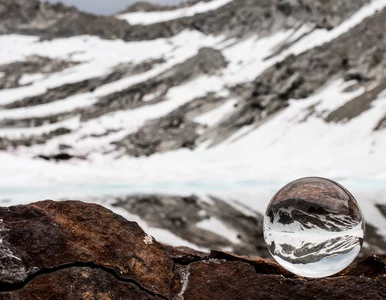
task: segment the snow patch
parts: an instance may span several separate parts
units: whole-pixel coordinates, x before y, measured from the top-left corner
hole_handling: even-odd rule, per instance
[[[197,14],[204,13],[210,11],[215,10],[227,4],[233,0],[213,0],[208,2],[198,2],[198,3],[188,7],[167,11],[141,12],[137,12],[122,14],[117,18],[124,20],[133,25],[138,24],[146,25],[163,22],[171,20],[180,18],[193,16]]]
[[[238,101],[234,99],[230,99],[232,100],[229,100],[224,104],[219,107],[201,115],[195,118],[194,121],[201,124],[206,125],[210,127],[213,126],[221,121],[227,115],[231,113],[234,111],[235,105]]]
[[[217,218],[212,217],[208,219],[205,219],[197,223],[196,222],[196,227],[216,234],[225,238],[234,244],[238,244],[240,241],[238,237],[239,234],[235,231],[226,226],[223,222],[217,219]]]

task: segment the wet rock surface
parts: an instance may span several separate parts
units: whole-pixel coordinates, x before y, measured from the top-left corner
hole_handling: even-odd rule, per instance
[[[338,275],[325,279],[314,280],[298,277],[285,271],[274,261],[252,256],[238,256],[228,252],[216,251],[205,253],[186,248],[175,248],[159,244],[154,238],[146,234],[138,225],[123,218],[98,205],[72,201],[59,202],[45,201],[23,206],[0,208],[0,233],[1,237],[0,252],[0,299],[200,299],[288,299],[289,295],[297,299],[383,299],[386,294],[386,257],[381,255],[373,255],[351,266]]]

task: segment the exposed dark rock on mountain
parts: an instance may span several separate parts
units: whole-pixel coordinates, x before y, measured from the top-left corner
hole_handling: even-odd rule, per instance
[[[275,113],[287,107],[289,99],[299,99],[306,98],[319,89],[332,79],[346,76],[346,79],[359,79],[358,89],[361,86],[367,87],[372,84],[377,85],[363,95],[345,104],[327,116],[326,121],[341,121],[356,117],[371,107],[371,102],[375,100],[377,95],[384,89],[386,58],[384,49],[386,49],[386,37],[384,30],[386,19],[386,9],[367,19],[356,27],[334,40],[321,46],[312,49],[297,56],[290,55],[283,61],[268,69],[255,80],[253,92],[241,102],[235,114],[219,125],[216,131],[219,136],[227,137],[236,130],[245,125],[262,122]],[[376,129],[380,129],[382,125],[378,125]],[[357,77],[352,77],[355,71]]]
[[[253,211],[253,216],[247,216],[222,200],[212,197],[213,205],[207,203],[194,196],[187,197],[165,196],[150,195],[148,196],[130,196],[117,200],[114,206],[122,207],[131,213],[138,215],[151,226],[167,229],[182,238],[201,247],[219,249],[229,247],[236,253],[267,257],[268,253],[262,235],[262,216]],[[237,239],[237,243],[233,240],[228,240],[223,236],[200,228],[197,223],[213,218],[219,220],[231,229],[239,233]]]
[[[85,159],[85,157],[78,156],[76,157],[70,154],[66,153],[58,153],[60,154],[50,155],[38,155],[37,158],[43,159],[43,160],[59,162],[60,161],[67,161],[75,158],[80,159]]]
[[[0,233],[2,241],[0,248],[0,299],[105,299],[261,299],[288,299],[288,295],[297,299],[308,299],[316,297],[320,299],[383,299],[386,292],[385,269],[386,258],[382,256],[372,256],[359,263],[353,265],[337,276],[326,279],[312,280],[297,277],[284,270],[275,262],[257,257],[242,257],[219,251],[207,254],[184,248],[173,248],[159,244],[154,238],[144,232],[136,223],[130,222],[100,206],[78,202],[58,202],[46,201],[33,204],[0,209]]]
[[[220,51],[209,48],[203,48],[198,51],[197,55],[193,56],[182,63],[178,64],[161,74],[151,79],[132,86],[128,88],[101,98],[95,105],[89,108],[82,113],[82,120],[86,120],[99,117],[104,114],[115,111],[120,110],[135,108],[145,105],[154,104],[163,100],[165,95],[170,88],[174,87],[203,74],[213,74],[222,68],[226,67],[227,63],[222,55]],[[147,95],[151,99],[146,99]]]
[[[381,119],[374,129],[375,130],[380,130],[386,128],[386,115],[385,117]]]
[[[367,88],[365,93],[326,114],[315,112],[311,106],[305,120],[315,114],[329,122],[341,122],[351,120],[372,107],[372,103],[384,88],[386,59],[385,53],[386,45],[384,30],[386,15],[385,10],[367,19],[351,30],[328,43],[309,50],[297,56],[291,55],[265,71],[253,82],[247,82],[225,88],[238,100],[233,113],[209,128],[196,124],[192,118],[194,111],[180,109],[147,123],[123,139],[113,143],[127,155],[139,156],[185,148],[193,149],[200,141],[209,140],[211,145],[221,143],[242,127],[250,125],[255,128],[287,107],[290,99],[304,99],[322,88],[331,80],[341,78],[358,81],[350,89]],[[122,38],[126,41],[141,40],[172,36],[184,29],[199,30],[206,34],[224,34],[244,38],[256,33],[261,37],[289,28],[298,28],[309,23],[311,32],[318,28],[333,29],[369,1],[361,0],[325,1],[291,0],[270,1],[234,0],[216,10],[148,26],[131,25],[114,17],[92,16],[64,6],[24,0],[10,1],[0,0],[0,25],[2,32],[36,34],[44,38],[90,34],[110,39]],[[59,122],[79,115],[82,123],[121,110],[133,109],[163,101],[169,90],[204,74],[219,75],[228,63],[223,55],[225,49],[202,48],[197,55],[150,79],[104,96],[91,106],[34,118],[4,118],[0,120],[0,127],[7,128],[35,127]],[[131,75],[147,71],[165,61],[161,58],[136,65],[119,65],[107,75],[51,88],[43,94],[29,97],[4,105],[3,109],[12,109],[55,102],[79,94],[93,91],[99,87]],[[278,55],[296,41],[284,41],[282,45],[272,50],[271,58]],[[0,77],[0,83],[5,80],[14,84],[19,76],[14,67],[9,76]],[[155,9],[152,5],[138,4],[133,10],[144,6],[144,11]],[[373,130],[381,130],[385,123],[381,118]],[[18,140],[7,144],[21,144]],[[305,32],[297,40],[309,33]]]
[[[130,64],[116,66],[112,72],[106,75],[100,77],[96,77],[73,83],[65,84],[48,90],[43,94],[26,98],[16,101],[4,106],[4,108],[9,109],[30,106],[34,106],[49,103],[67,98],[67,97],[86,92],[91,92],[101,86],[121,79],[127,76],[130,76],[145,72],[149,70],[157,64],[162,63],[164,59],[153,59],[155,60],[146,61],[137,65],[129,63]],[[15,72],[9,72],[14,76]],[[19,72],[23,72],[21,69]]]
[[[153,39],[163,37],[170,37],[186,29],[192,29],[201,31],[205,33],[227,33],[231,35],[242,35],[247,33],[256,32],[263,34],[271,33],[288,26],[292,26],[299,22],[315,22],[318,26],[329,29],[340,23],[363,5],[367,0],[318,1],[310,0],[299,1],[301,0],[289,1],[277,0],[273,1],[235,0],[217,10],[204,13],[198,15],[147,26],[137,25],[130,25],[126,22],[112,17],[96,16],[80,12],[72,7],[66,7],[60,4],[52,4],[42,3],[37,0],[18,0],[14,1],[0,0],[0,33],[18,33],[39,35],[44,38],[64,37],[88,34],[95,35],[109,39],[120,38],[127,41]]]
[[[21,146],[28,147],[39,144],[43,144],[45,143],[52,138],[64,135],[70,133],[71,131],[70,129],[63,127],[59,127],[61,128],[56,129],[44,134],[40,135],[25,137],[26,138],[14,139],[0,138],[0,150],[7,150],[16,148]]]
[[[326,122],[342,122],[351,120],[353,118],[358,117],[362,113],[366,111],[371,108],[372,102],[377,99],[378,95],[384,90],[386,89],[386,83],[381,80],[379,84],[374,87],[370,89],[360,96],[353,99],[342,106],[336,110],[330,113],[326,118]],[[385,67],[386,65],[386,59],[385,61]]]
[[[376,207],[377,205],[377,207],[386,219],[386,205],[377,204]]]
[[[79,113],[80,111],[76,110],[74,111],[57,114],[41,117],[32,117],[16,119],[7,118],[0,121],[0,127],[5,128],[17,128],[34,127],[38,127],[43,125],[44,124],[51,124],[56,123],[62,121]]]
[[[160,153],[177,149],[182,148],[194,149],[196,145],[196,141],[199,136],[196,130],[200,127],[196,123],[186,120],[184,116],[175,115],[173,116],[167,116],[152,122],[151,121],[140,130],[133,134],[128,135],[126,138],[118,142],[114,142],[118,149],[123,148],[126,154],[137,157],[142,156],[148,156],[156,153]],[[155,135],[156,131],[160,134]]]
[[[248,208],[251,214],[247,215],[240,211],[221,199],[214,196],[210,197],[213,203],[208,203],[200,198],[193,195],[189,197],[174,196],[168,195],[133,195],[122,198],[117,198],[113,205],[124,209],[131,213],[139,216],[151,226],[159,228],[164,228],[176,235],[192,243],[205,248],[217,249],[232,248],[232,251],[238,254],[257,255],[263,257],[269,257],[263,237],[263,216],[256,212],[252,211]],[[375,253],[386,254],[386,244],[383,237],[374,226],[370,224],[366,224],[366,231],[365,242],[359,255],[362,258]],[[219,220],[228,228],[238,233],[238,240],[236,244],[232,238],[232,241],[225,238],[221,235],[201,229],[198,223],[212,218]],[[243,205],[236,201],[236,205]]]
[[[126,154],[137,157],[142,156],[148,156],[154,154],[183,148],[194,149],[200,136],[199,133],[200,130],[205,131],[204,126],[194,122],[194,117],[215,108],[219,105],[223,103],[224,99],[213,96],[215,95],[208,94],[207,96],[196,99],[180,107],[164,117],[148,122],[136,132],[127,136],[123,140],[113,143],[119,149],[123,149]]]
[[[15,88],[21,85],[19,82],[24,74],[32,74],[39,73],[46,74],[58,72],[75,65],[77,63],[73,62],[60,60],[55,60],[45,57],[35,56],[27,57],[25,61],[16,62],[4,65],[0,65],[0,73],[4,73],[3,76],[0,76],[0,90],[3,89]]]

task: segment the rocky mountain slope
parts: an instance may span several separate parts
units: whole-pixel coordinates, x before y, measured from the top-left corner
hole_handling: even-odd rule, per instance
[[[98,17],[79,12],[73,8],[34,1],[1,1],[1,57],[0,98],[1,150],[21,152],[28,157],[55,155],[64,151],[70,155],[94,160],[107,153],[112,157],[131,156],[146,156],[181,149],[176,156],[198,156],[190,151],[205,145],[221,145],[213,149],[205,150],[203,155],[208,157],[219,149],[234,154],[244,140],[256,146],[255,151],[245,151],[246,157],[265,154],[261,149],[277,152],[289,143],[279,138],[285,134],[298,147],[303,128],[312,128],[313,134],[302,135],[304,141],[333,132],[338,134],[323,138],[318,147],[301,145],[316,155],[334,147],[334,156],[341,158],[346,145],[340,147],[336,139],[351,137],[346,147],[364,149],[352,155],[366,155],[365,160],[375,160],[384,153],[384,102],[385,62],[385,1],[276,1],[218,0],[202,2],[173,10],[130,12],[114,17]],[[250,131],[247,136],[223,150],[222,145]],[[269,141],[259,142],[264,131],[273,131]],[[298,158],[292,153],[290,162]]]
[[[60,4],[53,5],[35,0],[0,0],[0,188],[20,188],[20,182],[27,186],[73,185],[65,191],[70,193],[81,185],[166,185],[172,182],[197,182],[209,185],[292,179],[306,175],[316,175],[341,179],[369,180],[372,197],[367,196],[370,236],[369,245],[383,252],[386,222],[382,210],[386,203],[385,193],[379,196],[371,184],[384,182],[386,175],[386,0],[380,0],[225,0],[197,1],[191,5],[166,9],[142,4],[131,8],[115,16],[94,16]],[[175,220],[149,218],[144,208],[133,207],[132,196],[121,196],[117,202],[156,227],[166,228],[199,247],[231,247],[236,252],[242,248],[252,255],[261,246],[259,238],[253,243],[244,237],[256,232],[248,232],[249,218],[239,215],[235,231],[242,236],[232,241],[214,235],[210,241],[201,240],[203,233],[195,224],[206,219],[195,215],[187,227],[179,227],[181,215]],[[165,201],[182,213],[185,209],[178,206],[181,195],[175,197],[158,195],[148,201],[166,210]],[[214,208],[206,208],[218,219],[227,220]],[[226,209],[228,214],[237,219],[235,211]],[[220,200],[215,207],[225,207]],[[190,240],[185,237],[194,232]]]

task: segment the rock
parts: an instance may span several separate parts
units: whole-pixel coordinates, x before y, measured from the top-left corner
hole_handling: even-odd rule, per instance
[[[129,24],[112,16],[96,16],[78,11],[73,7],[67,7],[62,4],[41,3],[37,0],[0,0],[0,33],[5,34],[12,33],[31,34],[46,38],[68,37],[78,35],[96,35],[106,39],[122,39],[126,41],[145,40],[171,37],[185,30],[197,30],[207,34],[226,34],[230,36],[241,36],[256,32],[261,36],[266,35],[299,23],[316,23],[320,27],[331,29],[360,8],[368,0],[343,0],[339,1],[311,0],[298,1],[268,0],[261,1],[249,0],[235,0],[217,9],[192,16],[146,26]],[[141,5],[144,10],[154,9],[154,7],[143,8],[146,5]]]
[[[0,137],[0,150],[6,150],[19,147],[21,146],[28,147],[35,145],[43,144],[47,142],[49,140],[55,137],[62,136],[68,134],[72,132],[69,128],[61,127],[46,133],[44,133],[41,135],[34,135],[22,138],[17,139],[13,139],[5,138]]]
[[[11,64],[0,65],[0,73],[3,73],[3,75],[0,79],[0,89],[6,89],[15,88],[21,86],[20,80],[24,74],[48,74],[58,72],[78,64],[75,62],[61,60],[57,60],[45,57],[33,55],[26,58],[26,60],[24,61],[9,63]]]
[[[136,223],[130,222],[102,207],[94,204],[87,204],[79,202],[61,202],[45,201],[25,206],[19,206],[0,209],[2,246],[0,263],[2,267],[0,275],[0,284],[3,292],[14,289],[40,278],[39,274],[48,274],[55,275],[56,269],[63,270],[69,278],[75,276],[70,269],[79,267],[95,269],[94,275],[90,273],[89,285],[92,278],[102,271],[112,280],[122,281],[153,295],[158,295],[165,298],[170,296],[169,286],[173,275],[172,268],[172,260],[161,245],[145,233]]]
[[[290,99],[305,99],[328,84],[332,78],[336,79],[344,77],[348,80],[358,80],[358,88],[362,87],[367,90],[364,94],[349,101],[328,114],[324,119],[328,122],[339,122],[355,118],[372,107],[372,103],[385,86],[386,73],[384,72],[386,64],[386,56],[384,55],[386,47],[386,37],[384,33],[386,14],[386,9],[372,16],[341,36],[327,43],[309,50],[296,56],[290,55],[265,71],[254,81],[254,86],[249,95],[243,98],[234,114],[221,122],[214,130],[223,140],[245,125],[255,123],[257,126],[286,107]],[[380,130],[385,126],[382,119],[374,130]],[[307,1],[308,5],[317,5],[318,1]],[[321,9],[320,2],[317,9]],[[288,4],[293,1],[284,1]]]
[[[386,283],[385,256],[372,256],[351,266],[336,276],[325,279],[305,279],[289,273],[273,261],[255,257],[245,257],[219,251],[213,251],[209,254],[186,248],[175,248],[159,244],[154,238],[146,234],[135,222],[130,222],[98,205],[72,201],[57,202],[51,201],[44,201],[23,206],[0,208],[0,299],[113,299],[243,299],[329,299],[383,299],[386,294]]]
[[[274,300],[283,299],[326,299],[330,300],[335,299],[384,299],[386,287],[381,285],[378,281],[364,277],[338,277],[326,279],[312,280],[293,278],[286,278],[279,275],[258,274],[253,266],[243,262],[227,261],[204,261],[202,262],[196,262],[189,265],[189,274],[187,286],[183,294],[184,299],[195,299],[198,297],[201,299],[270,299]]]
[[[244,207],[241,202],[236,199],[226,201],[218,197],[210,196],[206,199],[193,195],[189,196],[163,195],[150,194],[148,195],[130,195],[112,200],[111,205],[121,208],[132,214],[137,215],[149,225],[156,228],[166,229],[181,238],[204,249],[213,249],[229,251],[241,255],[259,256],[263,258],[271,258],[263,238],[263,216],[249,208]],[[357,259],[361,259],[376,253],[386,255],[386,242],[384,237],[377,228],[367,222],[366,229],[365,241]],[[214,222],[223,226],[233,233],[237,238],[231,238],[216,231],[210,230],[209,226],[202,228],[201,224]],[[103,203],[103,198],[97,200]],[[382,205],[376,205],[382,210]]]
[[[125,64],[116,66],[113,71],[105,75],[99,77],[95,77],[72,83],[65,84],[54,88],[48,89],[45,93],[38,95],[24,98],[4,106],[4,108],[9,109],[40,105],[55,102],[77,94],[91,92],[99,87],[112,82],[117,81],[127,76],[130,76],[145,72],[149,70],[157,64],[162,63],[164,59],[153,59],[137,64]],[[17,77],[21,70],[13,68],[8,68],[10,69],[7,74]],[[39,72],[39,68],[37,68],[35,72]],[[56,64],[60,64],[57,61]],[[76,114],[76,110],[75,112],[72,114]]]
[[[50,155],[38,155],[37,158],[43,159],[48,161],[52,160],[57,162],[60,161],[65,161],[70,160],[74,158],[83,158],[84,160],[84,157],[76,157],[70,154],[66,153],[58,153],[60,154]]]
[[[219,70],[226,67],[227,63],[221,52],[221,51],[206,47],[200,49],[196,55],[179,64],[176,65],[161,74],[141,83],[132,85],[130,87],[103,97],[95,104],[82,112],[82,120],[86,121],[114,111],[137,108],[146,105],[154,104],[163,100],[165,95],[171,88],[193,79],[197,76],[204,74],[214,74]]]
[[[210,197],[210,202],[205,201],[194,195],[186,197],[162,195],[134,195],[116,199],[112,205],[126,210],[130,213],[138,216],[148,224],[153,227],[165,229],[185,240],[202,248],[213,249],[229,249],[237,254],[252,255],[265,257],[269,256],[263,237],[263,218],[260,214],[249,209],[250,214],[246,215],[234,207],[241,204],[235,203],[234,206],[213,196]],[[203,222],[213,222],[222,224],[235,236],[227,238],[227,234],[217,233],[207,227],[199,226]]]
[[[376,100],[378,96],[386,87],[386,83],[382,82],[369,89],[361,95],[347,102],[337,109],[328,114],[325,118],[326,122],[346,122],[360,115],[364,112],[371,108],[372,102]]]
[[[161,153],[182,148],[194,149],[196,145],[196,141],[199,136],[196,130],[200,127],[198,124],[186,119],[185,116],[174,114],[149,122],[135,133],[129,135],[119,142],[114,142],[118,150],[123,149],[126,154],[137,157],[142,156],[149,156],[156,153]]]

